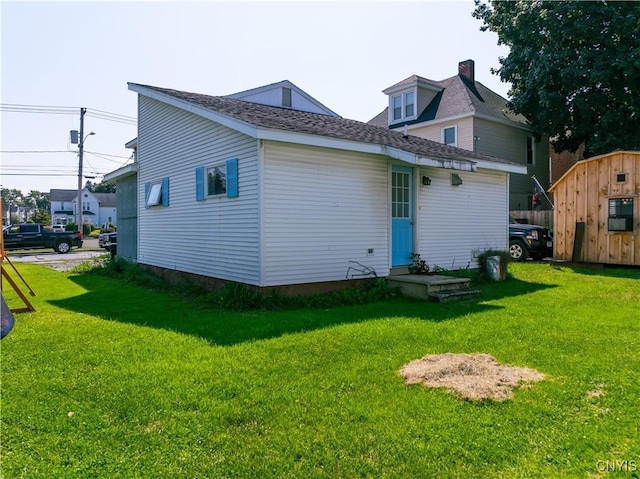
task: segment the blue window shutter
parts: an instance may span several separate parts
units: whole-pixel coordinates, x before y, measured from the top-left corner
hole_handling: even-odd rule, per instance
[[[144,196],[145,208],[147,208],[148,210],[149,206],[147,204],[147,200],[148,198],[151,185],[150,182],[146,182],[145,185],[145,198]]]
[[[196,188],[196,200],[201,201],[205,199],[205,170],[203,166],[195,168]]]
[[[227,197],[232,198],[238,196],[238,158],[228,159],[226,163],[227,183]]]
[[[161,194],[162,206],[164,207],[169,206],[169,177],[164,177],[162,180],[162,190]]]

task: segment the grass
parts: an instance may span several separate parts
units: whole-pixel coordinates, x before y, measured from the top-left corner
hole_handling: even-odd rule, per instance
[[[33,299],[37,312],[17,315],[16,328],[2,341],[1,477],[10,478],[276,478],[557,477],[638,477],[640,468],[640,384],[640,272],[636,270],[575,270],[538,264],[512,264],[510,281],[482,285],[483,295],[472,300],[439,304],[400,299],[356,306],[263,312],[216,309],[194,300],[96,275],[57,272],[38,266],[20,264],[19,269],[39,296]],[[534,368],[546,375],[544,382],[516,390],[514,399],[503,402],[463,400],[447,392],[405,385],[397,372],[404,363],[428,354],[447,352],[490,353],[503,363]],[[12,307],[20,302],[6,287],[4,295]]]

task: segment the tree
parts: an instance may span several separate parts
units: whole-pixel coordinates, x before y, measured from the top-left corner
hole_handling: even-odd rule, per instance
[[[92,181],[87,181],[85,185],[86,189],[93,193],[115,193],[116,189],[115,185],[107,182],[96,183],[90,182]]]
[[[10,204],[16,206],[16,205],[23,206],[25,201],[24,196],[20,190],[14,189],[10,189],[0,188],[0,194],[3,204],[8,205]]]
[[[31,206],[35,207],[37,210],[41,210],[50,211],[50,206],[49,193],[43,193],[39,191],[35,190],[31,190],[29,194],[25,198],[26,202]]]
[[[473,16],[483,21],[482,31],[490,30],[498,34],[499,43],[510,47],[509,56],[499,58],[501,67],[493,72],[499,74],[502,81],[511,83],[509,107],[514,111],[527,117],[536,136],[549,135],[552,144],[557,151],[575,151],[584,143],[586,157],[621,149],[640,150],[640,3],[636,2],[519,0],[515,1],[494,1],[488,4],[475,0],[476,6]]]
[[[51,223],[51,215],[49,211],[44,209],[40,209],[36,211],[31,215],[30,220],[34,222],[35,223],[40,223],[46,225],[50,225]]]

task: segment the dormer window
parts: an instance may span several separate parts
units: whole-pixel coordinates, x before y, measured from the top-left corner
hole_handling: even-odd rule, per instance
[[[415,95],[415,91],[412,90],[391,96],[390,100],[391,122],[396,122],[406,120],[415,119],[416,115]]]
[[[413,92],[409,92],[404,94],[405,100],[405,118],[412,117],[416,114],[414,112],[415,110],[415,96]]]

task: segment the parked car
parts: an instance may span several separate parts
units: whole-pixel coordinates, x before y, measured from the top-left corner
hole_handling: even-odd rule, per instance
[[[47,231],[48,227],[38,223],[20,223],[3,227],[3,242],[5,250],[35,249],[52,248],[58,253],[68,253],[74,247],[81,247],[83,243],[81,233],[77,231],[69,231],[61,232]]]
[[[538,260],[547,257],[553,256],[553,239],[548,229],[542,226],[518,223],[516,220],[510,217],[509,220],[509,252],[512,259],[516,261],[523,261],[530,257]]]
[[[66,231],[66,229],[65,225],[57,224],[56,225],[52,225],[51,228],[54,232],[62,232]]]
[[[107,233],[101,233],[98,237],[98,243],[99,247],[103,248],[109,251],[113,254],[117,253],[116,252],[117,244],[117,232],[111,232]]]

